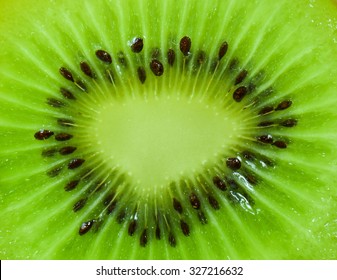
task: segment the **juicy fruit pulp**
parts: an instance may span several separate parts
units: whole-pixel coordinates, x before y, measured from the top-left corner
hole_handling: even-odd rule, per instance
[[[2,258],[335,258],[335,204],[336,192],[334,175],[336,171],[334,133],[336,115],[331,104],[335,103],[334,63],[330,57],[336,50],[333,26],[337,20],[328,14],[329,4],[283,1],[277,5],[266,1],[208,1],[190,4],[187,0],[177,7],[169,1],[140,1],[135,4],[131,1],[84,3],[81,12],[66,1],[56,4],[51,2],[47,11],[48,20],[32,16],[46,6],[42,4],[36,11],[27,12],[27,25],[14,28],[13,19],[7,19],[1,25],[1,51],[1,69],[2,77],[0,91],[2,114],[1,120],[2,148],[0,156],[2,214],[1,253]],[[259,100],[261,108],[276,107],[283,101],[291,99],[296,106],[292,110],[292,116],[299,120],[299,125],[290,130],[285,127],[273,130],[273,136],[286,137],[290,142],[289,148],[281,152],[274,149],[252,148],[277,163],[270,169],[256,168],[262,161],[249,164],[260,179],[253,191],[255,206],[253,214],[240,207],[233,207],[222,195],[216,194],[221,206],[219,211],[205,209],[209,225],[201,225],[192,211],[186,210],[192,232],[188,237],[180,236],[178,245],[175,249],[166,242],[154,240],[144,248],[138,246],[139,240],[127,235],[128,223],[118,224],[112,219],[107,218],[103,227],[90,234],[78,235],[79,226],[95,208],[95,203],[75,213],[71,209],[82,193],[66,193],[63,189],[73,173],[67,173],[52,179],[45,174],[50,168],[65,161],[60,157],[56,161],[40,157],[48,141],[34,141],[31,133],[41,128],[56,128],[55,119],[71,117],[77,120],[82,118],[71,114],[81,101],[95,104],[96,97],[80,98],[67,109],[59,111],[47,107],[45,98],[59,98],[60,88],[66,86],[76,93],[76,87],[69,84],[59,73],[60,67],[65,66],[78,76],[80,61],[87,60],[98,76],[103,79],[105,69],[94,54],[97,49],[106,49],[112,56],[112,61],[117,61],[119,52],[124,50],[128,69],[117,72],[124,64],[114,64],[114,75],[123,89],[152,85],[159,86],[165,78],[178,82],[193,63],[178,63],[171,70],[164,65],[164,76],[156,78],[147,67],[153,48],[159,48],[164,54],[170,46],[178,53],[179,40],[187,34],[192,39],[191,55],[202,49],[210,56],[205,69],[211,68],[211,58],[217,57],[220,44],[225,40],[230,44],[226,60],[238,58],[240,67],[247,69],[251,80],[262,72],[258,93],[271,87],[278,93]],[[118,163],[124,167],[131,156],[133,165],[125,168],[148,185],[162,184],[162,178],[177,174],[184,166],[177,166],[171,161],[188,156],[188,165],[198,169],[198,162],[217,152],[217,146],[227,149],[250,148],[251,142],[234,138],[222,139],[218,127],[226,123],[226,131],[235,131],[247,115],[241,104],[238,117],[218,108],[219,104],[214,104],[215,110],[206,109],[205,104],[196,99],[189,105],[188,96],[191,86],[186,80],[181,91],[183,103],[177,104],[177,91],[170,100],[161,99],[159,106],[149,106],[157,101],[152,98],[143,106],[138,99],[127,99],[111,112],[114,103],[99,96],[97,104],[106,104],[105,109],[101,107],[89,127],[94,129],[93,138],[76,142],[81,151],[100,150],[109,160],[113,154],[123,163]],[[144,171],[157,164],[147,161],[142,165],[129,151],[141,149],[132,141],[124,146],[124,142],[141,134],[139,141],[148,142],[162,137],[162,121],[156,123],[149,115],[157,115],[163,120],[178,122],[183,126],[168,125],[170,137],[182,130],[190,129],[183,145],[160,149],[165,141],[157,143],[156,153],[167,158],[165,168],[157,168],[151,179]],[[205,147],[200,136],[193,143],[193,134],[203,130],[208,135],[211,128],[204,124],[201,128],[189,124],[188,113],[198,122],[213,120],[212,127],[217,133]],[[126,114],[130,130],[126,131],[123,121],[113,124],[120,136],[113,139],[103,120],[117,117]],[[233,79],[222,67],[218,70],[225,80],[213,80],[227,89]],[[146,63],[147,77],[143,86],[137,68]],[[144,48],[130,48],[138,36],[144,37]],[[193,72],[194,79],[210,81],[210,74]],[[15,15],[14,19],[20,17],[15,6],[7,8]],[[201,153],[188,152],[192,144]],[[140,129],[137,121],[151,124]],[[229,122],[219,122],[215,112]],[[278,118],[288,117],[286,111],[281,111]],[[154,147],[139,143],[143,149],[150,149]],[[174,115],[166,118],[171,107]],[[205,35],[210,27],[212,36]],[[180,57],[188,54],[181,50]],[[227,97],[236,105],[231,95]],[[167,153],[177,147],[182,149]],[[133,134],[126,138],[125,132]],[[184,123],[179,122],[179,113]]]

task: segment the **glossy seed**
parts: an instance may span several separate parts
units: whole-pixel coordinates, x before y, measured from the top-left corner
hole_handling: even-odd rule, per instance
[[[58,175],[59,175],[63,168],[63,166],[58,166],[52,169],[47,172],[47,175],[52,178],[57,176]]]
[[[189,197],[190,201],[191,204],[194,209],[199,209],[200,207],[200,201],[196,195],[197,194],[191,193]]]
[[[167,53],[167,57],[168,63],[170,66],[174,66],[173,65],[175,61],[175,53],[173,49],[169,49]]]
[[[141,67],[138,67],[137,71],[138,77],[141,83],[144,84],[144,83],[146,79],[146,73],[144,68],[140,66]]]
[[[257,137],[257,139],[258,141],[266,144],[270,144],[273,143],[273,138],[272,136],[268,134],[269,135],[262,135]]]
[[[297,120],[293,119],[288,119],[286,120],[281,122],[280,125],[284,126],[285,127],[293,127],[297,125]]]
[[[241,161],[237,158],[227,158],[226,163],[227,167],[233,170],[237,170],[240,169],[241,165]]]
[[[191,46],[191,40],[188,36],[184,36],[180,41],[180,51],[184,54],[182,55],[187,56],[189,53]]]
[[[173,198],[173,206],[176,211],[181,214],[183,210],[181,203],[175,198]]]
[[[161,238],[161,233],[160,228],[158,223],[156,226],[155,234],[156,236],[157,241],[158,240],[162,239]]]
[[[213,178],[213,183],[216,187],[222,191],[225,191],[226,189],[226,185],[225,183],[220,177],[216,176],[214,177]]]
[[[67,155],[72,153],[78,148],[71,146],[65,146],[67,147],[62,147],[59,151],[60,154],[63,155]]]
[[[233,95],[233,99],[237,102],[239,102],[243,99],[247,92],[247,88],[244,86],[242,86],[238,88],[234,91]]]
[[[228,48],[228,44],[227,42],[223,42],[219,49],[218,55],[218,59],[220,60],[224,57],[227,52]]]
[[[244,70],[241,71],[237,76],[235,80],[235,85],[237,85],[243,82],[246,77],[247,77],[248,71],[244,69]]]
[[[59,70],[60,74],[66,79],[70,81],[74,82],[74,79],[71,72],[66,68],[65,67],[61,67]]]
[[[275,110],[282,110],[286,109],[290,107],[292,103],[292,101],[288,100],[286,100],[284,101],[279,104],[278,105]]]
[[[70,191],[76,188],[77,185],[79,184],[80,180],[75,180],[68,182],[66,186],[64,187],[65,191]]]
[[[169,232],[168,240],[170,245],[170,246],[175,247],[176,245],[176,240],[172,232]]]
[[[79,235],[82,235],[88,232],[92,227],[95,221],[96,220],[89,220],[91,221],[84,222],[82,223],[80,228],[79,231]]]
[[[64,98],[72,100],[75,100],[76,99],[74,95],[68,90],[64,88],[60,88],[60,91]]]
[[[188,225],[185,221],[181,220],[180,223],[181,229],[183,233],[185,236],[189,236],[190,232],[189,226]]]
[[[211,195],[209,195],[208,198],[209,203],[213,209],[218,210],[220,207],[218,201]]]
[[[55,135],[55,139],[58,141],[65,141],[71,139],[73,136],[71,134],[65,133],[59,133]]]
[[[80,62],[80,67],[83,73],[88,76],[92,78],[94,77],[93,73],[88,63],[84,61]]]
[[[128,234],[131,236],[134,234],[137,228],[137,222],[136,220],[132,220],[130,224],[129,225],[128,230]]]
[[[287,148],[287,144],[283,141],[278,140],[274,142],[271,144],[277,147],[277,148],[281,148],[282,149]]]
[[[143,39],[141,38],[135,38],[132,43],[131,45],[131,49],[134,53],[138,53],[142,51],[143,47]]]
[[[59,118],[58,120],[57,118],[57,122],[59,125],[68,127],[74,125],[74,121],[73,121],[69,119]]]
[[[60,100],[53,98],[47,98],[47,104],[55,108],[59,108],[65,106],[65,103]]]
[[[76,212],[83,208],[85,205],[87,200],[88,199],[85,198],[81,199],[74,204],[73,207],[73,211]]]
[[[159,60],[155,59],[153,59],[150,63],[150,68],[155,76],[160,76],[164,73],[164,69],[163,65]]]
[[[97,58],[104,62],[108,64],[111,64],[112,63],[112,59],[109,53],[104,50],[97,50],[96,53],[95,52]]]
[[[49,148],[51,149],[46,149],[41,152],[41,155],[44,157],[51,157],[55,155],[57,151],[57,149],[55,148]]]
[[[126,214],[125,210],[122,210],[122,211],[118,213],[117,218],[117,223],[121,224],[125,219]]]
[[[81,166],[85,161],[84,159],[74,158],[76,159],[72,159],[68,164],[68,169],[75,169]]]
[[[205,212],[199,211],[198,212],[198,216],[199,220],[201,223],[202,224],[207,224],[208,222],[206,217],[204,213]]]
[[[147,229],[144,229],[140,237],[140,245],[141,247],[145,247],[148,241]]]
[[[54,136],[54,132],[53,132],[49,130],[42,129],[40,130],[34,134],[35,139],[40,140],[44,140],[50,138],[53,134]]]
[[[263,115],[271,112],[275,109],[274,108],[270,106],[266,106],[268,107],[265,107],[260,110],[258,114],[261,115]]]

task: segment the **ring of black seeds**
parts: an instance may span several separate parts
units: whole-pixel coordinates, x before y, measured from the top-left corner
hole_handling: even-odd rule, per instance
[[[244,166],[248,163],[260,163],[271,168],[276,164],[270,159],[260,154],[249,151],[243,151],[236,154],[225,157],[225,165],[228,170],[228,174],[214,174],[210,185],[206,184],[197,191],[191,191],[183,196],[172,197],[170,204],[176,218],[171,218],[166,212],[158,209],[154,218],[154,226],[150,227],[144,225],[135,218],[139,214],[137,209],[131,212],[121,203],[122,197],[115,189],[110,190],[101,203],[106,216],[94,217],[89,218],[80,225],[78,235],[85,235],[94,228],[98,229],[103,219],[113,216],[117,224],[127,223],[127,231],[129,236],[138,236],[139,246],[144,247],[150,242],[152,237],[158,240],[163,240],[164,235],[168,244],[173,247],[177,246],[177,229],[183,235],[187,237],[192,234],[191,220],[184,215],[190,211],[196,215],[201,225],[208,224],[207,213],[203,211],[204,203],[209,205],[213,210],[221,210],[221,204],[214,193],[223,194],[232,202],[238,202],[243,197],[253,205],[254,202],[240,182],[233,177],[231,173],[236,172],[254,186],[258,182],[259,178]],[[86,158],[70,157],[77,152],[77,146],[67,144],[74,136],[72,130],[76,123],[71,118],[65,117],[56,119],[57,124],[66,131],[53,131],[47,128],[41,128],[34,133],[34,138],[44,143],[49,143],[55,140],[60,144],[66,143],[67,145],[44,148],[41,153],[42,157],[53,158],[58,154],[68,159],[65,164],[57,164],[45,173],[52,178],[66,172],[73,172],[78,169],[82,175],[74,175],[64,186],[64,191],[71,192],[86,184],[92,185],[73,206],[72,211],[81,211],[88,203],[92,194],[109,188],[109,184],[99,180],[92,181],[94,177],[90,167],[83,171],[83,167],[86,163]],[[183,55],[184,63],[191,61],[189,57],[194,57],[194,67],[207,67],[206,59],[210,59],[209,67],[209,73],[214,74],[216,70],[222,66],[222,61],[227,59],[226,55],[230,45],[226,40],[218,44],[217,56],[209,58],[203,50],[192,51],[192,38],[185,36],[179,40],[179,48],[170,48],[165,51],[155,47],[151,52],[150,60],[137,66],[136,73],[140,83],[145,84],[147,77],[147,68],[157,77],[165,75],[164,68],[169,67],[173,69],[176,61],[176,56],[179,52]],[[266,104],[262,107],[257,106],[261,100],[274,93],[274,89],[270,87],[254,95],[255,99],[251,100],[256,107],[256,114],[259,118],[256,127],[264,130],[252,137],[252,142],[256,142],[265,147],[273,147],[279,149],[287,149],[289,141],[273,136],[272,132],[274,127],[280,126],[286,128],[296,127],[299,120],[293,117],[281,119],[273,116],[279,111],[288,110],[293,104],[289,98],[270,104]],[[60,87],[58,98],[48,97],[45,103],[58,110],[66,107],[67,101],[76,102],[76,95],[83,91],[87,92],[87,86],[84,81],[78,79],[76,73],[65,66],[61,66],[58,71],[65,81],[64,87]],[[240,68],[240,62],[238,58],[233,58],[227,63],[223,63],[227,67],[226,71],[232,75],[232,96],[235,103],[240,103],[256,90],[255,78],[249,76],[249,70]],[[88,62],[83,60],[78,62],[78,71],[92,79],[98,79]],[[99,49],[93,52],[101,63],[108,65],[113,63],[112,55],[105,50]],[[144,48],[144,41],[140,36],[133,39],[130,45],[132,53],[140,53]],[[117,62],[126,68],[127,60],[122,49],[117,55]],[[111,69],[104,69],[104,76],[110,83],[114,83],[114,75]],[[71,82],[77,87],[77,91],[68,89],[66,81]],[[187,67],[184,71],[189,71]],[[173,223],[178,220],[178,224]]]

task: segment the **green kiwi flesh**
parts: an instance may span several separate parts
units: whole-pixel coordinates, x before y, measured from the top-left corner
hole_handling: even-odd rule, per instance
[[[336,7],[329,1],[238,1],[180,1],[178,6],[174,1],[84,1],[39,1],[34,8],[29,7],[29,0],[0,7],[6,15],[0,26],[0,104],[1,108],[0,129],[0,199],[1,203],[0,258],[6,259],[336,259],[337,249],[336,124],[337,58]]]

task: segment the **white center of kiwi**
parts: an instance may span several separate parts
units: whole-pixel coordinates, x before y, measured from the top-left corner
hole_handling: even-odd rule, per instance
[[[189,99],[184,96],[172,96],[163,94],[159,97],[152,97],[145,99],[141,97],[118,99],[111,97],[104,101],[104,105],[97,108],[92,123],[88,125],[87,134],[92,145],[100,152],[108,166],[112,169],[117,167],[124,173],[129,175],[134,183],[147,188],[166,185],[171,181],[177,181],[183,176],[191,177],[196,173],[202,172],[206,165],[212,165],[224,159],[224,153],[229,153],[230,149],[237,141],[238,130],[241,121],[231,110],[227,110],[216,104],[200,99]]]

